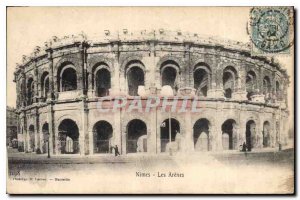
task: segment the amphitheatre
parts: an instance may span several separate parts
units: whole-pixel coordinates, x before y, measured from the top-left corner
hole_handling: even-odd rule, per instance
[[[109,154],[113,146],[118,145],[121,155],[132,153],[159,154],[167,152],[172,145],[173,151],[203,153],[209,151],[235,151],[244,143],[252,149],[275,148],[281,145],[286,145],[288,136],[288,118],[287,91],[289,80],[287,73],[276,60],[267,57],[251,55],[251,45],[239,42],[210,38],[204,38],[196,34],[161,29],[130,32],[130,30],[125,29],[117,32],[105,31],[90,36],[85,34],[72,35],[61,38],[53,37],[41,47],[36,47],[31,55],[23,56],[23,61],[16,66],[15,77],[17,96],[16,108],[19,117],[18,130],[19,151],[49,153],[54,155],[67,154],[89,155],[94,154]],[[199,102],[196,107],[201,112],[163,112],[159,109],[151,109],[146,114],[133,109],[130,113],[120,109],[116,112],[100,113],[97,106],[101,100],[101,106],[109,109],[116,97],[124,97],[128,103],[140,95],[143,107],[149,96],[165,98],[164,88],[169,90],[168,99],[176,98],[179,102],[186,101],[189,105],[195,99]]]

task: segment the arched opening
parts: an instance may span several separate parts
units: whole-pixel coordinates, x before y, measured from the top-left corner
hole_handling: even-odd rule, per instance
[[[20,85],[20,94],[21,92],[20,97],[20,106],[23,107],[21,106],[26,106],[26,88],[23,86],[25,85],[23,81],[22,81]]]
[[[176,70],[172,67],[167,67],[163,69],[162,74],[162,86],[168,85],[172,87],[173,90],[175,87],[176,76],[177,74]]]
[[[127,146],[126,144],[127,149],[127,153],[146,152],[147,152],[147,128],[146,124],[142,121],[138,119],[134,119],[129,122],[127,126]]]
[[[246,79],[246,86],[247,96],[248,100],[251,100],[252,95],[256,94],[255,93],[256,85],[256,75],[253,71],[249,71],[247,74]]]
[[[29,147],[30,151],[34,152],[36,147],[35,146],[35,129],[33,125],[30,125],[28,130],[29,132]]]
[[[222,125],[222,142],[223,150],[231,150],[236,149],[237,145],[236,127],[236,123],[235,120],[231,119],[227,119]]]
[[[270,78],[267,76],[265,76],[263,80],[263,94],[267,95],[268,94],[271,92],[271,85]]]
[[[210,80],[210,71],[208,67],[204,65],[205,66],[199,65],[195,67],[194,74],[194,88],[196,89],[196,93],[198,96],[202,96],[206,97],[207,96],[207,92],[209,88]]]
[[[256,134],[256,125],[254,121],[253,120],[249,120],[246,124],[246,144],[249,151],[251,151],[251,149],[255,146],[256,142],[255,138]]]
[[[167,85],[171,87],[174,91],[174,94],[176,94],[179,88],[178,85],[179,66],[176,62],[172,61],[165,61],[161,66],[161,80],[162,86],[166,86]]]
[[[270,130],[270,123],[267,121],[265,121],[263,125],[263,147],[268,147],[272,146],[269,144],[271,143],[270,138],[270,133],[271,135]]]
[[[59,92],[63,92],[68,91],[77,90],[77,76],[75,68],[72,64],[67,64],[69,65],[64,66],[61,71],[59,75],[58,76],[59,88]]]
[[[168,145],[172,145],[170,144],[174,142],[175,142],[178,148],[177,147],[177,151],[179,147],[178,143],[180,138],[177,136],[180,135],[180,126],[179,122],[176,119],[172,118],[171,119],[171,128],[170,126],[169,119],[166,119],[162,122],[160,130],[161,146],[161,152],[166,152],[168,148]],[[171,143],[170,142],[170,136],[169,131],[171,131]]]
[[[33,103],[34,89],[35,89],[34,87],[34,83],[33,78],[29,78],[27,84],[27,105],[31,105]]]
[[[77,124],[73,120],[69,119],[64,119],[60,124],[58,128],[59,134],[59,145],[58,143],[60,153],[63,154],[74,154],[79,153],[79,132]]]
[[[232,94],[234,91],[236,83],[237,77],[237,73],[235,69],[231,66],[229,66],[225,68],[223,72],[223,82],[224,96],[229,99],[232,98]]]
[[[49,83],[50,85],[49,80],[49,74],[48,72],[44,72],[41,78],[41,85],[42,97],[47,98],[49,95],[50,87]]]
[[[98,70],[97,69],[95,76],[95,80],[96,96],[101,97],[108,96],[109,94],[109,90],[111,87],[111,77],[110,73],[107,69],[103,68]]]
[[[193,128],[194,146],[195,151],[208,151],[212,148],[210,148],[209,135],[209,128],[210,124],[208,120],[206,119],[198,119]]]
[[[45,123],[42,127],[43,140],[42,147],[42,151],[43,153],[47,153],[48,151],[49,134],[49,127],[48,123]]]
[[[93,129],[94,139],[94,153],[111,153],[112,141],[111,141],[112,139],[113,129],[110,123],[106,121],[99,121],[94,125]]]
[[[231,88],[226,88],[224,91],[224,96],[229,99],[232,98],[232,94],[233,92]]]
[[[143,86],[145,85],[144,80],[144,72],[141,68],[137,66],[133,66],[132,68],[131,66],[127,72],[128,90],[128,94],[131,96],[138,96],[138,90],[139,86]]]

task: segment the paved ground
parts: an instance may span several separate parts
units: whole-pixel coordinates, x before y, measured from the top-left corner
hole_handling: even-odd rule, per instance
[[[110,154],[102,154],[85,156],[75,155],[52,155],[49,159],[46,154],[42,154],[28,153],[18,152],[14,149],[8,149],[8,163],[24,163],[37,164],[42,162],[43,164],[58,163],[62,164],[81,163],[127,163],[139,161],[144,160],[169,160],[185,158],[190,160],[207,158],[208,157],[213,158],[219,161],[226,162],[245,162],[248,160],[252,162],[283,162],[293,160],[294,154],[294,148],[286,149],[279,151],[276,149],[269,148],[269,149],[254,150],[254,151],[245,153],[237,151],[208,152],[196,152],[188,155],[184,154],[173,154],[171,157],[168,153],[156,155],[158,154],[151,155],[147,154],[131,154],[123,155],[115,157],[114,155]]]
[[[247,154],[235,151],[223,152],[195,153],[187,155],[148,155],[132,154],[118,157],[101,155],[80,157],[72,155],[64,156],[53,156],[49,159],[46,155],[27,154],[14,152],[9,152],[8,162],[9,172],[15,173],[21,171],[19,176],[10,175],[8,181],[8,187],[12,185],[13,191],[25,193],[31,190],[35,190],[41,193],[49,193],[61,191],[75,193],[146,193],[216,193],[293,193],[294,183],[294,149],[286,149],[282,151],[278,151],[273,149],[265,149],[262,151],[254,151]],[[171,172],[184,174],[184,178],[171,178],[167,176]],[[136,173],[149,173],[150,177],[139,177]],[[28,183],[28,178],[47,180],[48,181],[29,181],[31,184]],[[12,179],[15,177],[21,177],[26,179],[27,181],[19,181]],[[56,178],[70,180],[65,182],[56,181]],[[165,178],[158,177],[160,174],[167,174]],[[28,188],[24,192],[23,188]]]

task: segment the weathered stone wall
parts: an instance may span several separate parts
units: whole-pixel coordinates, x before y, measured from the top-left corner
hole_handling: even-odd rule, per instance
[[[45,123],[49,123],[49,132],[50,152],[57,154],[58,127],[64,119],[71,119],[78,125],[79,133],[80,155],[93,154],[93,128],[95,123],[102,120],[109,122],[113,128],[113,142],[119,146],[122,153],[126,153],[126,138],[127,124],[133,119],[139,119],[147,124],[147,140],[149,153],[160,153],[160,124],[169,117],[168,113],[153,111],[145,115],[140,113],[128,113],[121,111],[113,113],[101,113],[97,110],[95,90],[95,75],[98,70],[104,68],[110,72],[111,78],[110,95],[128,95],[127,72],[133,65],[139,67],[143,70],[145,78],[145,88],[148,93],[159,95],[162,86],[161,71],[166,63],[171,63],[176,69],[178,77],[176,81],[179,88],[194,88],[194,71],[199,66],[204,66],[209,73],[207,97],[201,98],[200,113],[174,113],[170,116],[180,122],[180,131],[184,138],[187,151],[194,151],[193,127],[197,120],[206,119],[210,122],[209,129],[212,150],[222,150],[222,124],[227,120],[231,119],[235,121],[235,134],[238,145],[245,141],[246,123],[252,119],[256,126],[255,135],[257,143],[255,148],[262,148],[262,135],[263,125],[266,120],[270,123],[271,141],[271,148],[286,140],[287,132],[284,121],[287,117],[287,108],[286,101],[288,82],[287,74],[275,64],[262,57],[251,57],[249,51],[242,49],[233,50],[232,48],[215,44],[190,41],[172,41],[163,39],[157,40],[147,40],[139,38],[133,41],[123,40],[111,40],[105,43],[97,41],[93,43],[86,39],[69,43],[65,45],[54,45],[30,59],[24,60],[24,64],[18,67],[15,74],[15,79],[17,87],[17,106],[20,122],[19,130],[23,131],[25,143],[25,151],[31,151],[29,143],[29,126],[34,125],[35,148],[40,148],[44,138],[42,128]],[[70,64],[76,69],[77,81],[77,91],[61,92],[59,82],[63,67]],[[236,72],[232,99],[224,98],[223,73],[229,66]],[[246,76],[249,71],[253,71],[256,78],[256,93],[250,101],[246,98]],[[263,80],[267,75],[271,81],[271,101],[266,101],[263,92]],[[42,78],[44,73],[49,73],[49,86],[50,94],[47,98],[43,96],[42,86],[43,82]],[[33,81],[34,87],[33,104],[27,104],[28,83],[31,77]],[[276,82],[280,83],[276,90]]]

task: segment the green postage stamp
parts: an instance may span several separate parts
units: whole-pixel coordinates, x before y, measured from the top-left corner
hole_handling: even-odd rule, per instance
[[[290,48],[293,44],[293,8],[291,7],[256,7],[251,9],[250,14],[250,36],[252,44],[252,54],[256,55],[263,54],[286,54],[290,53]]]

